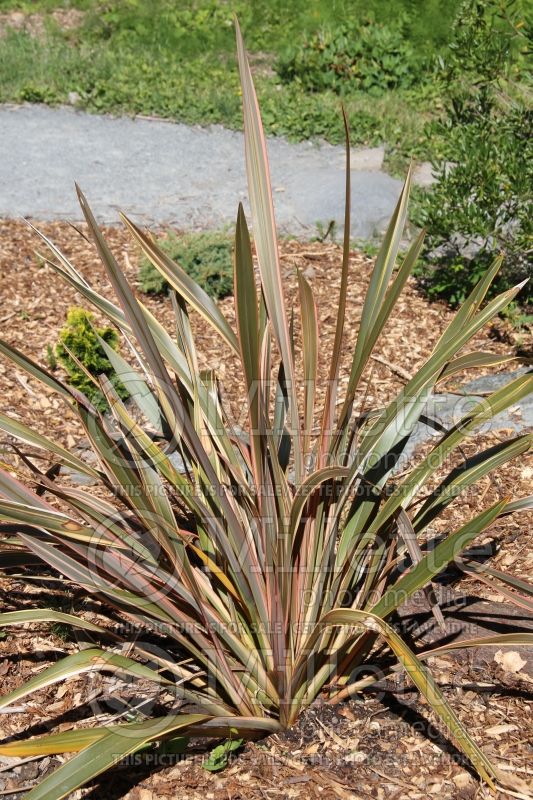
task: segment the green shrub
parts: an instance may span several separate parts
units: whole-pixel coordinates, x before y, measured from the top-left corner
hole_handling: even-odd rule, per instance
[[[94,314],[81,308],[71,308],[68,312],[66,322],[59,335],[59,342],[55,349],[55,356],[68,375],[70,385],[82,392],[98,409],[104,411],[108,408],[108,404],[99,386],[87,375],[86,370],[97,382],[99,375],[105,375],[110,379],[118,395],[123,399],[129,398],[129,392],[116,376],[111,363],[97,337],[98,335],[111,349],[118,350],[119,336],[115,329],[111,327],[99,328],[93,325]],[[71,352],[85,369],[80,366],[72,357]],[[50,352],[48,358],[50,364],[51,358]]]
[[[286,82],[297,81],[308,91],[332,90],[339,93],[348,91],[359,90],[378,95],[390,89],[411,87],[420,76],[421,62],[414,49],[404,36],[400,24],[385,25],[370,21],[361,22],[357,20],[344,23],[334,28],[322,29],[305,40],[278,62],[277,69],[280,76]]]
[[[230,295],[233,289],[232,239],[226,234],[221,232],[209,233],[192,233],[180,235],[170,233],[166,238],[162,238],[159,243],[163,251],[181,266],[187,274],[191,277],[213,298],[220,299]],[[161,294],[168,292],[169,284],[161,274],[146,257],[142,257],[139,269],[139,283],[141,291],[148,294]]]
[[[455,306],[462,301],[497,253],[504,255],[504,266],[491,291],[500,291],[532,275],[533,209],[531,189],[533,182],[533,110],[525,92],[516,81],[525,82],[524,58],[531,32],[523,23],[522,9],[517,3],[509,4],[503,14],[497,1],[466,0],[458,17],[449,56],[442,69],[446,94],[446,117],[430,126],[426,135],[438,141],[439,156],[434,165],[437,182],[426,192],[418,192],[414,220],[428,229],[426,244],[426,266],[418,271],[421,284],[430,297],[442,297]],[[530,283],[522,293],[521,302],[533,302],[533,287]]]

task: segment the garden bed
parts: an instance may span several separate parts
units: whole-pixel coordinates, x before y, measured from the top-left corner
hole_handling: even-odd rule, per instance
[[[122,765],[77,796],[151,800],[155,798],[328,798],[469,798],[489,796],[458,760],[458,755],[410,684],[399,678],[335,708],[319,702],[307,711],[293,730],[249,745],[225,772],[213,776],[201,768],[202,749],[175,763]],[[533,679],[531,665],[518,650],[518,661],[488,651],[434,658],[432,667],[449,700],[476,740],[500,767],[524,782],[512,796],[525,797],[525,783],[531,780]],[[34,249],[45,250],[27,224],[6,220],[0,223],[0,280],[4,288],[0,316],[0,336],[44,364],[47,344],[54,345],[68,308],[81,302],[73,290],[35,256]],[[445,306],[424,301],[412,281],[406,289],[375,353],[373,384],[381,394],[365,398],[368,405],[381,404],[392,396],[428,355],[452,316]],[[18,712],[0,715],[1,737],[88,724],[94,708],[82,706],[95,693],[99,713],[110,714],[110,706],[101,700],[112,686],[79,680],[43,691],[23,704]],[[5,361],[0,361],[2,411],[29,424],[72,449],[82,445],[83,433],[62,402]],[[333,341],[342,252],[335,244],[283,242],[280,250],[289,295],[296,290],[295,267],[304,271],[315,291],[322,333],[321,357],[325,363]],[[497,605],[490,590],[470,578],[449,573],[438,586],[443,607],[450,609],[449,632],[471,635],[533,626],[527,612]],[[24,682],[38,666],[42,668],[76,647],[61,631],[33,626],[0,638],[0,678],[5,692]],[[521,497],[530,491],[533,466],[524,457],[485,479],[448,508],[432,531],[435,535],[456,525],[474,510],[505,496]],[[495,550],[494,565],[502,565],[515,576],[530,578],[533,562],[529,540],[533,514],[500,518],[481,543]],[[54,582],[35,583],[13,576],[3,581],[3,610],[49,605],[89,616],[100,611],[96,604],[85,605],[83,594],[65,595]],[[39,225],[97,289],[111,298],[112,292],[92,246],[66,222]],[[205,325],[193,319],[199,354],[207,358],[201,366],[217,368],[227,402],[237,417],[240,410],[237,364]],[[360,253],[352,254],[343,368],[340,381],[345,381],[372,261]],[[0,793],[18,796],[61,760],[56,757],[30,761],[16,768],[4,759],[0,768]],[[503,354],[528,345],[501,322],[477,335],[473,348]],[[139,254],[123,230],[111,227],[105,231],[117,259],[135,286]],[[143,301],[169,330],[173,329],[172,308],[167,298],[142,297]],[[506,437],[508,430],[483,433],[484,446]],[[414,606],[405,611],[427,622],[427,608]],[[131,685],[118,688],[126,706],[131,702]],[[220,303],[232,323],[232,298]],[[467,452],[480,446],[477,438],[466,445]]]
[[[0,222],[0,279],[3,291],[0,319],[0,336],[45,365],[47,344],[55,345],[69,307],[83,304],[82,298],[36,255],[36,251],[49,258],[48,249],[25,222],[6,220]],[[367,406],[388,401],[425,359],[453,316],[444,304],[427,302],[410,279],[374,355],[381,359],[373,361],[374,379],[380,390],[379,399],[371,394],[366,399]],[[333,343],[340,275],[341,248],[334,244],[308,243],[286,240],[281,242],[281,256],[289,299],[297,288],[296,269],[301,269],[312,284],[316,299],[321,333],[320,362],[325,365]],[[58,412],[61,403],[49,390],[35,387],[6,361],[0,362],[0,383],[5,413],[15,412],[25,421],[51,437],[57,435],[63,444],[72,444],[78,430],[72,414]],[[55,243],[98,292],[113,298],[112,289],[93,246],[86,239],[86,226],[74,228],[65,222],[35,224]],[[235,414],[240,410],[237,360],[228,353],[222,341],[194,315],[192,321],[202,368],[215,367],[228,402],[233,402]],[[351,278],[348,291],[343,367],[340,384],[347,383],[350,359],[357,333],[357,326],[373,260],[355,251],[351,257]],[[472,348],[502,354],[528,350],[526,336],[501,320],[480,332],[471,342]],[[133,286],[137,286],[139,253],[125,229],[106,227],[105,234],[118,261]],[[141,295],[142,301],[169,330],[175,328],[171,303],[165,298]],[[233,299],[228,297],[220,304],[230,323],[234,322]]]

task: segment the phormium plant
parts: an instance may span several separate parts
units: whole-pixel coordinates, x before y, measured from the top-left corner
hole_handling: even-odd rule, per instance
[[[1,744],[0,755],[77,753],[26,795],[32,800],[62,798],[128,755],[177,736],[259,737],[288,728],[318,695],[335,703],[377,680],[359,669],[375,663],[377,641],[387,646],[483,779],[493,786],[499,774],[456,715],[423,662],[431,655],[457,647],[532,643],[532,634],[496,635],[414,653],[388,619],[416,591],[425,588],[431,598],[431,580],[499,516],[531,506],[531,499],[503,500],[481,511],[431,549],[418,544],[429,523],[462,491],[500,465],[531,448],[532,436],[520,435],[467,459],[432,489],[430,481],[464,439],[500,411],[520,401],[532,388],[533,376],[523,375],[476,404],[412,469],[390,483],[391,474],[432,390],[447,376],[502,360],[489,353],[461,351],[477,331],[512,300],[519,286],[482,305],[499,265],[495,263],[470,294],[422,367],[390,403],[371,409],[361,405],[359,387],[371,354],[420,251],[421,234],[395,270],[407,209],[408,177],[375,264],[363,308],[347,386],[339,404],[338,382],[349,277],[350,188],[349,145],[347,149],[345,237],[335,336],[327,377],[317,375],[319,339],[313,291],[302,273],[298,275],[298,297],[293,311],[301,320],[301,349],[289,319],[278,255],[266,149],[259,110],[241,36],[237,28],[238,57],[242,84],[247,172],[258,272],[256,277],[248,228],[242,206],[237,213],[234,262],[236,331],[213,300],[127,217],[122,217],[134,240],[172,287],[177,337],[167,332],[133,294],[104,239],[81,190],[78,196],[92,237],[121,305],[100,296],[43,234],[54,258],[48,263],[116,326],[135,349],[134,367],[115,352],[113,366],[137,407],[136,415],[120,401],[107,376],[100,381],[114,417],[103,417],[86,397],[4,342],[0,352],[63,398],[69,409],[76,411],[98,458],[94,467],[16,420],[0,414],[0,429],[101,483],[100,493],[66,486],[26,458],[37,492],[28,488],[7,471],[0,471],[0,522],[11,547],[4,561],[30,553],[118,613],[125,628],[89,622],[84,616],[39,609],[0,614],[0,625],[47,621],[67,623],[91,633],[98,644],[65,657],[1,699],[4,707],[58,681],[85,673],[112,672],[154,682],[176,697],[171,711]],[[248,429],[235,429],[222,405],[214,372],[199,372],[188,309],[200,314],[241,362]],[[525,583],[487,569],[481,576],[521,603],[532,606]],[[317,410],[317,381],[325,382],[325,400]],[[407,572],[400,568],[408,553],[412,562]]]

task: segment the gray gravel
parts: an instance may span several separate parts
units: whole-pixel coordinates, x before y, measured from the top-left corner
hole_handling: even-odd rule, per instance
[[[202,128],[160,121],[93,115],[67,108],[27,105],[16,107],[0,106],[0,218],[27,216],[42,220],[81,219],[73,184],[78,181],[101,222],[116,222],[119,208],[145,224],[168,223],[183,229],[210,229],[234,223],[238,201],[246,201],[243,134],[216,126]],[[305,142],[293,144],[278,137],[269,141],[275,207],[280,231],[303,237],[316,234],[318,224],[335,220],[341,228],[343,219],[344,157],[343,147]],[[402,183],[379,170],[383,159],[382,147],[353,152],[352,237],[366,239],[383,229],[392,212]]]

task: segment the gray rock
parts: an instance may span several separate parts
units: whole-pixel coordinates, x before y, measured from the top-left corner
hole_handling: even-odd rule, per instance
[[[526,367],[510,373],[500,373],[479,378],[463,385],[464,396],[447,393],[433,395],[427,403],[424,409],[424,414],[436,420],[443,426],[448,427],[457,422],[475,405],[479,403],[483,396],[478,393],[492,392],[504,386],[512,380],[528,371]],[[533,393],[527,396],[518,404],[502,412],[480,428],[484,431],[508,428],[518,433],[533,429]],[[439,432],[421,422],[415,426],[402,457],[402,465],[409,458],[418,446],[433,437],[440,437]]]
[[[425,188],[427,188],[437,181],[433,173],[433,167],[431,162],[422,162],[415,167],[413,171],[413,183],[418,186]]]
[[[99,482],[97,480],[89,476],[79,472],[67,466],[63,466],[60,471],[61,475],[67,476],[71,482],[71,483],[82,486],[91,486],[96,484]]]

